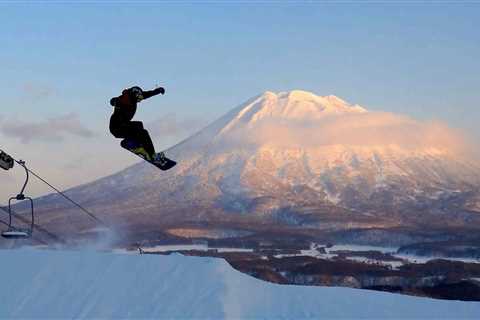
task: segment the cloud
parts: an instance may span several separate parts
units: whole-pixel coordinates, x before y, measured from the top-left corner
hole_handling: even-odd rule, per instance
[[[382,112],[365,112],[367,113],[332,115],[320,119],[294,120],[270,119],[247,124],[246,127],[240,127],[226,138],[240,139],[258,145],[268,144],[286,148],[291,147],[313,148],[331,145],[362,146],[395,146],[410,150],[433,148],[466,154],[472,152],[472,145],[468,141],[468,136],[459,130],[453,129],[439,121],[419,121],[406,116]]]
[[[19,139],[23,143],[27,143],[35,141],[63,141],[66,134],[84,138],[90,138],[94,136],[94,132],[83,125],[80,121],[78,115],[72,113],[47,119],[43,121],[31,122],[10,119],[0,118],[0,132],[7,137]]]

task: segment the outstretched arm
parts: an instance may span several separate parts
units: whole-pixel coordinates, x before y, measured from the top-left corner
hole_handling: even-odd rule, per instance
[[[147,91],[143,91],[143,98],[146,99],[159,94],[165,94],[165,89],[163,87],[159,87],[153,90]]]

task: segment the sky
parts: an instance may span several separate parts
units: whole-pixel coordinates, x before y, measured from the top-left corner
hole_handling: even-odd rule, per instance
[[[60,188],[75,186],[118,171],[139,160],[123,150],[108,131],[108,121],[112,110],[108,103],[110,97],[118,95],[123,88],[134,85],[150,88],[160,85],[166,87],[166,94],[141,103],[136,116],[150,130],[157,149],[168,148],[250,98],[268,90],[276,92],[300,89],[320,95],[335,95],[370,110],[401,114],[415,119],[441,121],[456,129],[462,130],[474,140],[480,138],[480,89],[480,38],[478,34],[480,3],[470,2],[348,2],[266,2],[235,1],[227,4],[216,1],[202,2],[79,2],[0,2],[0,97],[0,148],[21,159]],[[0,200],[18,192],[24,176],[19,167],[14,170],[0,172]],[[34,181],[27,191],[36,196],[50,191],[44,186]]]

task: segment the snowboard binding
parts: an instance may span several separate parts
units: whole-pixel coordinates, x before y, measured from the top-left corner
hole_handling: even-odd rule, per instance
[[[153,157],[147,153],[145,149],[141,144],[134,140],[130,139],[123,139],[120,144],[123,148],[131,152],[160,169],[164,171],[168,170],[175,166],[176,162],[166,157],[163,152],[158,153]]]

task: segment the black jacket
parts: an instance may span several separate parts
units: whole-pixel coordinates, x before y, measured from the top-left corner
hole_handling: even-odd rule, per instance
[[[129,89],[122,90],[122,95],[111,99],[114,105],[114,111],[112,116],[112,120],[116,122],[128,122],[132,120],[136,112],[137,106],[137,100],[130,87]],[[158,88],[153,90],[147,91],[143,91],[143,98],[146,99],[159,94],[162,92],[162,88]]]

